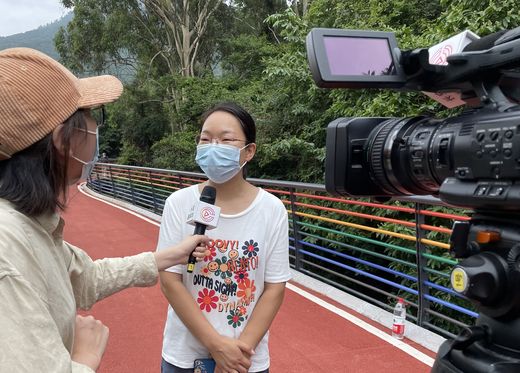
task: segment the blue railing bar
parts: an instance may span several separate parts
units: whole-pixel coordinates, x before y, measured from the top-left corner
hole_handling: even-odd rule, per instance
[[[355,283],[371,290],[377,292],[386,296],[392,296],[392,294],[388,292],[379,289],[370,285],[368,285],[360,281],[353,279],[350,277],[314,263],[304,260],[303,262],[311,266],[318,268],[323,271]],[[364,299],[370,299],[374,303],[378,303],[380,302],[364,294]],[[335,284],[335,286],[343,287],[335,282],[329,280],[326,282],[330,283]],[[295,250],[294,246],[289,246],[290,251],[294,251]],[[318,277],[322,280],[322,276],[317,275],[313,275],[314,277]],[[289,238],[290,241],[294,241],[294,238],[290,237]],[[414,304],[415,308],[418,306]],[[324,257],[318,257],[321,259]],[[345,288],[347,289],[352,290],[349,288]]]
[[[414,254],[401,251],[404,249],[415,251],[415,249],[411,249],[391,244],[379,242],[374,242],[375,240],[354,235],[339,231],[337,231],[337,235],[338,234],[369,243],[369,244],[374,245],[380,246],[384,248],[391,248],[400,252],[411,255],[415,255]],[[425,270],[433,274],[445,277],[450,277],[450,274],[446,274],[429,268],[425,268]],[[325,228],[317,226],[313,226],[310,224],[299,222],[300,225],[308,226],[314,229],[326,230],[329,228]],[[397,262],[404,262],[403,264],[407,263],[414,266],[416,269],[417,265],[415,264],[406,262],[396,258],[391,259]],[[319,236],[314,237],[320,237],[320,239],[325,240],[331,242],[332,240]],[[304,234],[309,236],[313,236],[303,231],[298,231]],[[339,244],[343,243],[336,241],[332,241]],[[429,259],[434,260],[435,258],[426,257]]]
[[[319,264],[315,263],[305,260],[301,261],[309,266],[319,269],[330,274],[341,278],[347,281],[351,282],[385,296],[390,297],[395,297],[392,293],[382,290],[376,287],[355,279],[345,274],[336,272],[328,268],[319,265]],[[373,301],[371,302],[380,302],[375,299],[365,294],[365,298]],[[394,306],[385,305],[385,308],[391,308]],[[337,283],[329,279],[329,283]],[[410,303],[416,307],[418,306],[414,303]],[[350,291],[350,288],[346,287],[345,288]],[[320,276],[316,274],[316,277]],[[339,283],[337,286],[341,286]]]
[[[96,182],[98,181],[93,181],[92,184],[93,185],[95,189],[111,191],[113,188],[110,186],[105,185],[102,183]]]
[[[467,299],[467,298],[454,291],[453,289],[448,288],[441,285],[436,284],[429,281],[425,281],[424,283],[428,285],[430,287],[450,294],[462,299]]]
[[[151,188],[145,188],[140,184],[134,182],[132,183],[131,183],[134,189],[134,190],[138,190],[142,192],[149,193],[151,193]]]
[[[427,309],[426,311],[430,314],[434,316],[445,320],[459,326],[463,327],[467,327],[468,325],[460,321],[444,315],[437,312],[431,309]]]
[[[413,282],[417,282],[417,278],[389,268],[360,259],[357,258],[350,255],[344,254],[337,251],[322,247],[318,245],[312,244],[302,240],[299,242],[306,246],[312,247],[321,251],[327,252],[327,253],[339,256],[346,259],[352,260],[352,261],[366,265],[372,268],[378,269],[387,273],[407,279]]]
[[[150,199],[148,199],[145,197],[144,197],[142,193],[134,193],[133,198],[137,200],[143,201],[147,203],[150,202]],[[152,205],[153,207],[153,204]]]
[[[302,253],[310,256],[315,258],[329,263],[365,276],[386,284],[398,289],[402,290],[417,296],[418,295],[418,291],[402,285],[393,282],[358,269],[341,263],[336,262],[332,260],[328,259],[302,249]]]
[[[103,187],[94,187],[96,188],[92,188],[96,191],[103,194],[113,195],[113,191],[110,189]]]
[[[153,199],[152,197],[140,192],[134,192],[134,195],[137,199],[139,196],[139,199],[148,201],[151,200],[153,201]]]
[[[110,190],[110,191],[114,189],[112,186],[107,183],[102,182],[99,180],[92,180],[92,186],[93,184],[94,188],[104,190]]]
[[[152,196],[148,196],[144,194],[140,193],[135,193],[135,197],[138,199],[143,200],[141,201],[151,202],[151,206],[153,207],[153,198]]]
[[[380,301],[360,292],[356,290],[337,283],[323,276],[317,274],[303,268],[302,267],[301,272],[306,274],[319,280],[325,283],[327,283],[342,290],[346,292],[354,295],[361,299],[363,299],[384,309],[391,309],[392,307]],[[347,277],[347,281],[352,279]],[[314,266],[320,268],[320,267],[321,266]],[[307,264],[313,264],[312,262]],[[363,285],[367,285],[360,283]]]
[[[105,188],[113,189],[113,186],[111,182],[106,182],[105,180],[97,179],[93,179],[92,182],[93,185],[99,186]]]
[[[156,189],[155,190],[157,194],[158,194],[165,199],[171,195],[174,192],[170,190],[166,190],[158,188]]]
[[[119,196],[123,195],[121,196],[131,196],[131,193],[128,192],[127,189],[117,188],[117,195]]]
[[[386,254],[382,254],[376,251],[372,251],[334,240],[327,238],[308,233],[303,231],[298,231],[299,233],[308,237],[312,237],[317,239],[321,241],[325,241],[331,243],[359,252],[362,252],[368,255],[374,256],[386,260],[396,262],[409,266],[413,268],[417,268],[417,265],[414,263],[408,262],[404,260],[396,258],[390,257]]]
[[[97,179],[93,179],[92,182],[92,184],[97,186],[105,188],[109,188],[112,189],[112,186],[110,182],[106,182],[105,180]]]
[[[474,312],[462,307],[445,301],[430,295],[425,295],[425,298],[436,303],[440,304],[444,306],[460,312],[469,316],[476,318],[478,317],[478,313]]]
[[[306,274],[312,277],[319,279],[319,280],[332,285],[339,288],[348,293],[353,294],[362,299],[364,299],[374,304],[382,306],[385,304],[373,298],[354,289],[350,288],[338,283],[326,278],[326,277],[317,274],[303,268],[302,267],[301,272]],[[313,263],[307,262],[308,265]],[[320,266],[315,266],[318,267]]]

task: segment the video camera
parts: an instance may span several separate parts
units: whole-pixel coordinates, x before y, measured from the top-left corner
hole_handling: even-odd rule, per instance
[[[450,250],[453,256],[464,259],[453,270],[451,277],[453,289],[471,300],[480,312],[476,325],[441,346],[433,370],[439,372],[520,372],[520,362],[520,214],[520,73],[520,28],[496,33],[472,42],[461,52],[448,56],[446,65],[430,65],[428,48],[400,51],[394,32],[328,29],[316,28],[307,35],[307,55],[313,79],[320,88],[379,88],[406,91],[457,92],[468,107],[462,114],[445,119],[437,119],[425,116],[401,118],[374,117],[368,118],[339,118],[330,123],[327,129],[326,152],[326,188],[329,193],[358,197],[370,197],[382,200],[404,195],[435,195],[448,204],[475,209],[471,221],[455,222],[450,240]]]

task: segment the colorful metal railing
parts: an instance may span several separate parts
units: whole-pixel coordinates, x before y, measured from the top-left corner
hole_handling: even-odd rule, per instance
[[[327,194],[323,185],[258,179],[247,179],[251,182],[278,196],[287,207],[290,223],[290,264],[297,270],[343,290],[387,310],[391,310],[398,297],[404,298],[409,306],[409,318],[419,325],[437,332],[447,337],[452,337],[468,324],[472,324],[477,316],[469,301],[451,289],[449,282],[450,272],[456,261],[450,257],[448,241],[453,221],[469,219],[462,210],[447,207],[434,198],[420,197],[402,199],[383,204],[367,201],[332,197]],[[97,164],[87,186],[96,191],[130,203],[158,214],[162,213],[165,199],[174,191],[205,180],[204,174],[110,164]]]

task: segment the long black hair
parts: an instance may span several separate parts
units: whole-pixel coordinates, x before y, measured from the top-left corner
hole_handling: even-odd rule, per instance
[[[63,146],[63,157],[59,154],[53,143],[52,133],[25,149],[16,153],[9,159],[0,161],[0,197],[11,202],[18,211],[32,217],[55,212],[59,209],[64,209],[67,193],[69,187],[67,171],[70,157],[69,153],[72,134],[75,129],[86,129],[86,122],[83,110],[78,110],[65,121],[60,134]]]

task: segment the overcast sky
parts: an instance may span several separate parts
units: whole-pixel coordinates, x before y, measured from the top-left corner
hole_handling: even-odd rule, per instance
[[[61,4],[60,0],[0,0],[0,36],[6,36],[31,30],[60,18],[68,12]]]

